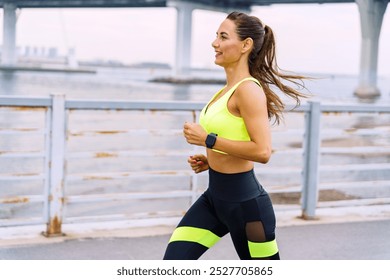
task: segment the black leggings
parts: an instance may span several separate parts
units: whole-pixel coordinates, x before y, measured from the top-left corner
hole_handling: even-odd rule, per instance
[[[177,260],[182,259],[192,260],[197,259],[217,242],[226,234],[230,233],[236,251],[240,259],[279,259],[279,253],[275,238],[275,216],[272,204],[268,194],[259,183],[256,178],[253,170],[246,172],[234,174],[223,174],[209,169],[209,187],[190,208],[182,219],[172,235],[163,259]]]

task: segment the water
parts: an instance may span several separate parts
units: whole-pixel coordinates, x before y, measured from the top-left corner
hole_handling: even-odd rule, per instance
[[[147,82],[155,77],[170,77],[170,71],[162,69],[98,68],[96,74],[65,73],[21,72],[0,72],[0,95],[45,96],[56,93],[64,94],[71,99],[106,99],[145,100],[173,100],[206,101],[220,88],[221,84],[191,85],[178,85]],[[306,81],[306,86],[314,96],[314,98],[327,103],[357,103],[362,102],[353,93],[358,84],[358,77],[350,75],[308,74],[317,78],[312,81]],[[382,93],[380,98],[373,102],[379,104],[388,104],[390,100],[390,77],[378,77],[378,87]],[[194,75],[201,77],[212,77],[223,78],[223,71],[194,71]]]

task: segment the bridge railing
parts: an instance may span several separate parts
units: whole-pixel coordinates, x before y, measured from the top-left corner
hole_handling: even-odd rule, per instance
[[[183,139],[181,129],[184,121],[196,121],[203,104],[195,102],[67,100],[61,95],[54,95],[50,98],[0,97],[0,226],[11,226],[31,224],[46,224],[45,236],[62,235],[62,224],[67,223],[91,222],[121,220],[144,225],[174,223],[207,186],[207,174],[194,175],[186,164],[186,157],[195,152],[201,152],[200,148],[188,145]],[[265,166],[256,164],[255,170],[277,204],[297,195],[298,202],[292,204],[301,208],[303,218],[313,219],[323,191],[341,188],[348,189],[355,184],[378,187],[365,202],[372,204],[375,198],[381,203],[390,203],[390,167],[389,160],[390,154],[389,107],[369,105],[323,105],[317,102],[310,102],[292,110],[286,109],[286,124],[274,129],[274,160]],[[367,127],[356,123],[356,114],[361,118],[374,118]],[[362,182],[355,172],[370,172]],[[345,161],[346,155],[363,159],[360,161]],[[343,143],[343,148],[328,144],[335,140]],[[342,142],[352,137],[354,141],[364,141],[356,146],[353,142]],[[376,157],[373,161],[365,162],[366,157]],[[328,117],[333,118],[328,124],[322,121]],[[329,173],[334,177],[335,181],[329,180]],[[337,172],[345,172],[336,176]],[[351,129],[350,118],[353,124]]]

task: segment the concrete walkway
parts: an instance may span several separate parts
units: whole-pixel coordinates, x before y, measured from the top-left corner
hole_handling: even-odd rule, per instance
[[[306,221],[297,218],[300,211],[276,209],[278,223],[277,234],[278,243],[282,259],[289,260],[390,260],[390,205],[375,206],[359,206],[336,208],[318,209],[318,220]],[[46,238],[39,234],[44,228],[35,226],[31,227],[5,228],[0,229],[0,259],[7,260],[36,260],[157,260],[161,259],[174,226],[130,228],[125,224],[113,226],[113,224],[106,223],[94,226],[64,225],[65,236],[59,237]],[[201,259],[228,260],[238,260],[229,236],[225,236],[220,242],[203,255]]]

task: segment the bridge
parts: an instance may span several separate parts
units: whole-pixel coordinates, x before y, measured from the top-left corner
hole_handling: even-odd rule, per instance
[[[355,93],[358,97],[367,98],[371,98],[381,95],[377,85],[377,75],[379,40],[383,19],[389,0],[200,0],[196,1],[192,0],[0,0],[0,7],[4,9],[3,26],[3,49],[1,63],[4,66],[11,66],[15,65],[17,60],[16,53],[16,33],[17,9],[38,8],[82,8],[139,7],[176,7],[177,13],[176,54],[174,67],[176,76],[187,72],[191,67],[191,40],[192,12],[196,9],[200,9],[224,12],[229,12],[235,10],[240,10],[250,12],[252,6],[260,6],[276,4],[311,4],[316,3],[320,4],[333,3],[351,3],[355,2],[358,6],[360,14],[361,30],[362,39],[361,43],[360,66],[360,74],[359,83],[356,89]]]

